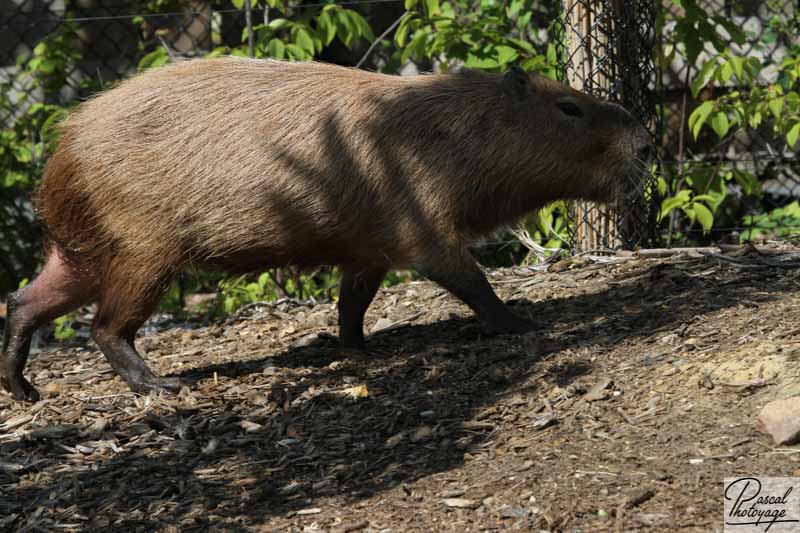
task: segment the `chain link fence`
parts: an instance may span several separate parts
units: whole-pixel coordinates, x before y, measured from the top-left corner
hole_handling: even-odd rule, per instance
[[[722,173],[731,173],[735,178],[746,177],[759,185],[760,194],[749,193],[743,180],[733,179],[728,182],[726,193],[731,198],[729,212],[720,214],[721,218],[706,238],[713,240],[747,241],[768,238],[788,239],[800,236],[800,216],[781,215],[779,211],[800,199],[800,161],[797,150],[789,148],[784,137],[773,134],[771,121],[766,118],[758,128],[741,128],[722,142],[708,129],[702,130],[696,140],[685,127],[687,117],[704,101],[737,91],[745,93],[751,88],[733,83],[702,91],[693,99],[690,88],[691,80],[698,75],[697,64],[691,64],[681,50],[676,50],[671,57],[664,53],[667,44],[663,44],[660,51],[664,63],[660,69],[661,83],[657,91],[665,126],[660,137],[663,171],[677,180],[684,180],[691,174],[709,177]],[[710,15],[725,16],[745,33],[744,44],[738,44],[722,32],[723,45],[736,55],[756,59],[765,66],[758,82],[766,84],[776,83],[778,68],[793,47],[800,46],[796,33],[778,30],[797,18],[800,5],[792,0],[743,1],[717,0],[701,0],[697,3]],[[683,15],[682,8],[671,2],[664,2],[663,7],[674,21],[664,25],[660,38],[666,43],[675,29],[674,20]],[[667,244],[671,244],[673,235],[682,233],[697,239],[703,230],[682,226],[672,217],[666,230]],[[702,64],[715,54],[715,49],[707,44],[697,63]]]
[[[537,17],[558,21],[557,30],[549,33],[557,38],[559,63],[565,80],[582,91],[623,104],[648,128],[660,150],[664,171],[678,181],[693,170],[747,172],[759,181],[763,195],[747,197],[732,180],[728,193],[742,198],[728,224],[717,225],[711,238],[724,238],[736,231],[749,238],[757,234],[758,218],[749,214],[788,205],[800,196],[800,167],[796,152],[788,149],[784,141],[773,136],[768,124],[756,130],[742,130],[722,144],[706,131],[696,141],[685,129],[686,118],[701,100],[736,87],[724,87],[692,99],[689,89],[694,67],[678,52],[666,62],[660,57],[674,27],[658,18],[668,9],[678,18],[681,8],[671,1],[655,2],[648,0],[548,0],[538,4]],[[38,103],[65,104],[87,96],[136,71],[138,63],[151,52],[165,49],[172,58],[201,56],[220,46],[240,47],[246,15],[228,2],[191,0],[121,2],[116,0],[0,0],[0,127],[10,127],[20,115]],[[660,203],[655,182],[649,182],[643,188],[632,185],[630,195],[617,205],[607,207],[577,202],[572,206],[571,241],[576,251],[656,246],[665,235],[669,243],[673,234],[700,232],[676,217],[666,223],[658,221]],[[748,33],[745,45],[730,44],[731,50],[777,65],[796,43],[774,31],[775,23],[795,17],[798,6],[791,0],[754,1],[699,0],[699,4],[710,13],[730,17]],[[388,10],[402,11],[402,3],[375,5],[375,9]],[[800,231],[788,222],[777,222],[789,234]],[[39,60],[37,78],[31,75],[29,66]],[[0,245],[0,257],[16,255]],[[253,10],[253,18],[263,17],[263,10]],[[162,12],[153,14],[154,5]]]
[[[112,0],[69,2],[62,0],[2,0],[0,11],[0,83],[9,101],[0,109],[0,125],[7,125],[36,102],[63,104],[85,97],[134,72],[141,58],[158,47],[164,47],[171,56],[193,57],[205,54],[215,46],[240,44],[244,16],[236,9],[213,10],[211,3],[196,0],[165,5],[166,9],[175,9],[162,13],[148,13],[144,2],[120,2]],[[47,61],[49,65],[39,69],[38,80],[28,74],[26,67],[37,61]],[[41,79],[41,73],[47,74],[53,80]],[[51,50],[58,46],[62,56]]]
[[[655,142],[660,134],[660,117],[656,101],[657,71],[653,53],[656,43],[656,6],[651,0],[637,0],[624,2],[620,0],[565,0],[561,14],[564,38],[559,39],[561,49],[558,55],[565,80],[573,87],[591,95],[620,103],[630,111],[652,134]],[[651,181],[641,184],[641,176],[619,176],[629,181],[628,192],[616,205],[608,206],[576,201],[572,207],[572,245],[578,251],[626,249],[653,245],[658,240],[656,218],[658,203],[655,184]]]

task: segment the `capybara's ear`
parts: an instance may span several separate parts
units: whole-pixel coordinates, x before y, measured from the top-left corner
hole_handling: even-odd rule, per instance
[[[518,66],[514,64],[504,76],[502,81],[503,89],[507,96],[517,100],[523,100],[527,97],[531,90],[530,78],[528,73]]]

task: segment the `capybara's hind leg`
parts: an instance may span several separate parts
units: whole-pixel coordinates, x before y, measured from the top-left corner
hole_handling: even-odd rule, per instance
[[[23,376],[23,372],[29,353],[32,335],[42,325],[94,299],[96,292],[95,281],[65,261],[57,249],[53,248],[50,252],[41,273],[27,286],[9,295],[7,305],[8,314],[0,358],[0,386],[11,393],[18,400],[36,401],[40,398],[38,392]]]
[[[340,343],[346,348],[362,349],[364,345],[363,324],[364,315],[385,276],[388,269],[382,266],[377,266],[363,269],[344,267],[340,288],[340,292],[338,305],[340,333]]]
[[[443,287],[460,299],[474,311],[483,324],[483,330],[489,334],[514,333],[524,333],[535,329],[535,324],[514,314],[497,296],[467,248],[450,250],[439,250],[423,261],[419,268],[422,274]]]
[[[169,284],[170,276],[158,275],[150,276],[139,273],[132,278],[125,278],[130,273],[123,273],[124,269],[114,269],[113,265],[103,282],[97,314],[93,322],[92,331],[94,340],[110,364],[134,392],[146,393],[150,391],[161,391],[178,392],[184,383],[179,378],[162,378],[153,374],[135,348],[134,341],[136,333],[152,312]]]

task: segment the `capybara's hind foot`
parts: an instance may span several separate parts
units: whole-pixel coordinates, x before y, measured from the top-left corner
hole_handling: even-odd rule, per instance
[[[19,401],[36,402],[40,400],[40,394],[22,375],[12,378],[0,373],[0,387],[8,392],[10,392],[14,398]]]
[[[173,378],[159,377],[152,375],[135,381],[132,381],[128,383],[132,391],[141,394],[147,394],[153,391],[158,392],[163,392],[175,394],[179,393],[181,388],[188,385],[184,381],[179,378]]]

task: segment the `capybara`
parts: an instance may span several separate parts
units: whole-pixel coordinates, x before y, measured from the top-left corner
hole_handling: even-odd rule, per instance
[[[36,400],[39,394],[23,376],[32,333],[41,325],[86,303],[97,302],[92,337],[111,365],[134,391],[177,390],[181,380],[154,376],[134,347],[134,337],[180,269],[190,264],[235,273],[287,266],[339,265],[342,275],[338,305],[341,343],[348,348],[363,346],[363,316],[389,268],[414,268],[468,304],[490,333],[517,333],[531,330],[532,324],[506,309],[469,253],[469,243],[557,199],[613,200],[633,175],[641,175],[651,144],[646,130],[620,106],[599,101],[559,83],[513,68],[504,74],[476,72],[400,77],[317,63],[297,63],[229,57],[192,60],[146,71],[79,105],[62,124],[59,146],[48,162],[35,202],[46,232],[46,263],[35,281],[8,297],[8,319],[0,362],[0,382],[16,399]]]

